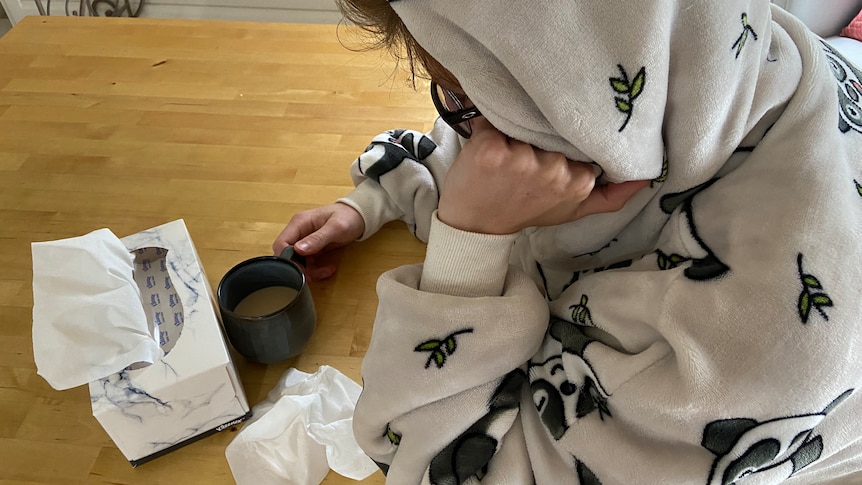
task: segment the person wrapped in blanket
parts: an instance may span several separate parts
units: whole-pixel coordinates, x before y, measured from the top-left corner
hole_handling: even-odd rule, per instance
[[[552,0],[540,3],[493,0],[341,0],[346,16],[375,34],[383,46],[405,49],[420,74],[428,75],[441,118],[427,135],[401,128],[378,135],[351,168],[356,190],[332,205],[296,214],[273,245],[276,252],[289,243],[311,258],[309,273],[316,279],[333,274],[324,257],[327,250],[374,234],[383,224],[400,218],[427,247],[424,264],[400,267],[383,274],[378,283],[379,304],[371,343],[361,369],[365,388],[355,410],[354,429],[359,444],[394,484],[696,484],[849,483],[862,459],[862,73],[790,15],[764,0],[592,1]]]

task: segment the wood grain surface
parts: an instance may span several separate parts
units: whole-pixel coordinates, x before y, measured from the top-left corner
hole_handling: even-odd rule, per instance
[[[121,237],[180,218],[186,222],[213,288],[228,268],[245,259],[271,252],[270,244],[295,212],[334,201],[352,188],[347,168],[375,134],[394,127],[429,131],[435,115],[423,82],[413,91],[408,76],[385,55],[347,50],[360,42],[350,27],[141,19],[28,17],[0,40],[0,422],[0,483],[223,484],[234,482],[223,452],[237,430],[218,433],[133,470],[91,414],[87,387],[55,392],[36,372],[32,349],[32,269],[30,242],[78,236],[105,226]],[[423,259],[424,247],[399,223],[390,223],[369,241],[353,244],[337,254],[341,269],[332,279],[312,286],[320,324],[304,354],[280,365],[259,366],[233,354],[251,405],[261,401],[289,366],[309,373],[326,363],[359,382],[361,360],[369,341],[376,307],[375,280],[384,270]],[[331,472],[324,484],[344,484],[352,482]],[[363,483],[384,483],[379,471]]]

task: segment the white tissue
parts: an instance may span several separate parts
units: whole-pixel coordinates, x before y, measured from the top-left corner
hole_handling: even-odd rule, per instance
[[[265,400],[253,408],[253,417],[226,448],[226,456],[237,485],[317,485],[324,479],[330,469],[350,479],[363,480],[379,469],[361,450],[355,440],[352,428],[353,411],[361,390],[360,386],[332,367],[323,366],[314,374],[308,374],[290,368]]]
[[[38,372],[54,389],[65,390],[111,375],[137,363],[151,364],[163,355],[150,327],[141,302],[140,291],[133,278],[134,256],[109,229],[101,229],[80,237],[32,244],[33,272],[33,349]]]

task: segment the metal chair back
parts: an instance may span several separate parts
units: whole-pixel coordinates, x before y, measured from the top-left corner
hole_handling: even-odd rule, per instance
[[[65,15],[70,16],[95,16],[118,17],[122,16],[133,17],[138,17],[146,0],[139,0],[135,1],[129,0],[62,0]],[[51,15],[52,0],[34,0],[40,15]],[[74,7],[77,2],[77,8]]]

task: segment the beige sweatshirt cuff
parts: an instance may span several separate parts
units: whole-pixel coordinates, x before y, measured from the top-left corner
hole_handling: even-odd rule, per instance
[[[399,219],[401,212],[380,186],[375,183],[365,180],[358,185],[346,196],[336,200],[336,202],[345,204],[355,209],[362,217],[365,223],[365,230],[363,234],[358,240],[363,241],[374,235],[386,223]]]
[[[502,296],[512,248],[518,234],[494,235],[466,232],[447,225],[439,220],[436,210],[433,214],[428,245],[419,290],[427,292],[466,297]]]

